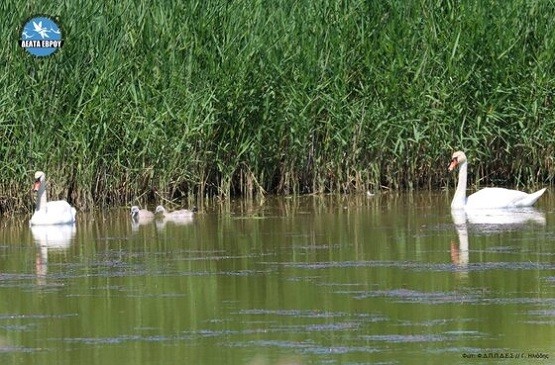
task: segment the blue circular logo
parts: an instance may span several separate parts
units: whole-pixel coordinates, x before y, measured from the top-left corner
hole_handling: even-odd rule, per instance
[[[34,56],[43,57],[52,55],[63,45],[62,32],[60,26],[51,18],[47,16],[35,16],[25,23],[21,32],[21,37],[19,43],[21,47]]]

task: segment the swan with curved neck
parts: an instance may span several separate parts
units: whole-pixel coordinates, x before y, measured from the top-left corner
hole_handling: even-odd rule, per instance
[[[510,208],[529,207],[533,205],[541,196],[545,192],[546,188],[540,190],[530,194],[516,190],[512,190],[503,188],[485,188],[467,197],[466,198],[467,175],[467,168],[468,164],[466,156],[463,151],[457,151],[452,156],[451,162],[449,166],[449,172],[459,166],[458,180],[457,187],[451,205],[451,209],[497,209]]]
[[[37,197],[35,211],[30,221],[30,225],[47,225],[70,224],[75,223],[75,217],[76,211],[66,200],[52,201],[47,201],[45,174],[41,171],[37,171],[35,174],[35,181],[33,191],[37,192]]]

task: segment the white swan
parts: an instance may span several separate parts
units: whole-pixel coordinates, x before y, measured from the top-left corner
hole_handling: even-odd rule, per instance
[[[184,220],[192,218],[197,210],[198,209],[194,208],[191,210],[186,209],[178,210],[170,212],[165,209],[162,205],[160,205],[156,207],[155,212],[157,214],[162,214],[163,217],[167,219],[174,220]]]
[[[137,231],[141,225],[146,225],[150,223],[154,220],[154,214],[146,209],[141,209],[137,206],[131,206],[131,223],[133,231]]]
[[[139,222],[148,221],[152,220],[154,217],[154,213],[151,212],[145,209],[141,209],[137,206],[132,206],[131,209],[131,215],[132,219]]]
[[[73,224],[75,221],[76,210],[65,200],[53,201],[47,201],[45,174],[41,171],[37,171],[35,174],[35,181],[33,190],[37,193],[37,197],[35,211],[30,221],[30,225],[48,225]]]
[[[546,188],[540,190],[530,194],[524,192],[502,188],[485,188],[467,197],[466,196],[467,174],[467,159],[465,154],[461,151],[457,151],[452,156],[451,162],[449,166],[449,171],[452,171],[455,167],[459,166],[458,181],[456,191],[451,204],[451,209],[498,209],[527,207],[532,206],[541,196],[545,192]]]

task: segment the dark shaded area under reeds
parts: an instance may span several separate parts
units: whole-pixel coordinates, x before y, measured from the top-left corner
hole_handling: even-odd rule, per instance
[[[98,206],[127,204],[159,196],[171,199],[199,196],[373,191],[383,188],[440,188],[452,179],[445,170],[452,150],[464,149],[471,160],[471,182],[480,184],[525,185],[551,183],[555,172],[554,156],[555,122],[553,107],[555,88],[555,5],[550,1],[319,1],[315,2],[209,1],[142,1],[74,2],[67,0],[52,4],[9,0],[1,4],[3,34],[11,36],[0,50],[0,125],[2,169],[0,176],[0,210],[18,210],[32,205],[29,190],[34,170],[45,170],[53,198],[65,197],[82,209]],[[16,45],[23,20],[37,13],[60,16],[65,38],[64,48],[54,56],[43,60],[31,57]]]

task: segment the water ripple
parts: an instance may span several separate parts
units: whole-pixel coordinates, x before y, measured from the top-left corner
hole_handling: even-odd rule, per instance
[[[283,263],[282,265],[289,268],[316,270],[340,268],[396,268],[407,269],[417,271],[437,271],[442,272],[446,271],[451,272],[461,271],[460,267],[451,263],[424,263],[404,261],[331,261],[327,262],[301,263],[291,262]],[[465,271],[500,270],[555,270],[555,263],[527,262],[496,262],[470,263],[465,267]]]
[[[340,318],[354,318],[358,320],[362,320],[366,322],[370,321],[372,322],[386,320],[384,316],[364,313],[331,312],[329,311],[307,310],[300,310],[292,309],[288,310],[282,309],[273,310],[267,309],[245,309],[238,312],[237,313],[241,315],[264,315],[287,316],[298,318],[323,318],[327,319]]]
[[[341,354],[354,353],[373,353],[381,351],[381,349],[363,346],[324,346],[316,344],[310,341],[299,342],[295,341],[279,340],[251,340],[253,341],[237,342],[230,345],[234,347],[273,347],[299,351],[301,353],[319,355]]]
[[[378,290],[366,292],[362,292],[355,296],[356,299],[361,299],[381,297],[394,298],[397,302],[406,303],[415,303],[413,302],[428,304],[435,304],[456,303],[460,304],[465,303],[474,303],[480,299],[480,297],[469,293],[449,292],[422,292],[414,290],[404,289],[395,289],[391,290]]]
[[[555,298],[500,297],[485,298],[483,293],[481,295],[465,292],[449,291],[451,292],[424,292],[401,288],[401,289],[362,291],[346,291],[337,293],[350,294],[356,299],[381,298],[379,297],[394,299],[395,302],[400,303],[440,304],[465,304],[469,303],[476,304],[491,304],[498,305],[517,304],[540,305],[555,305]]]

